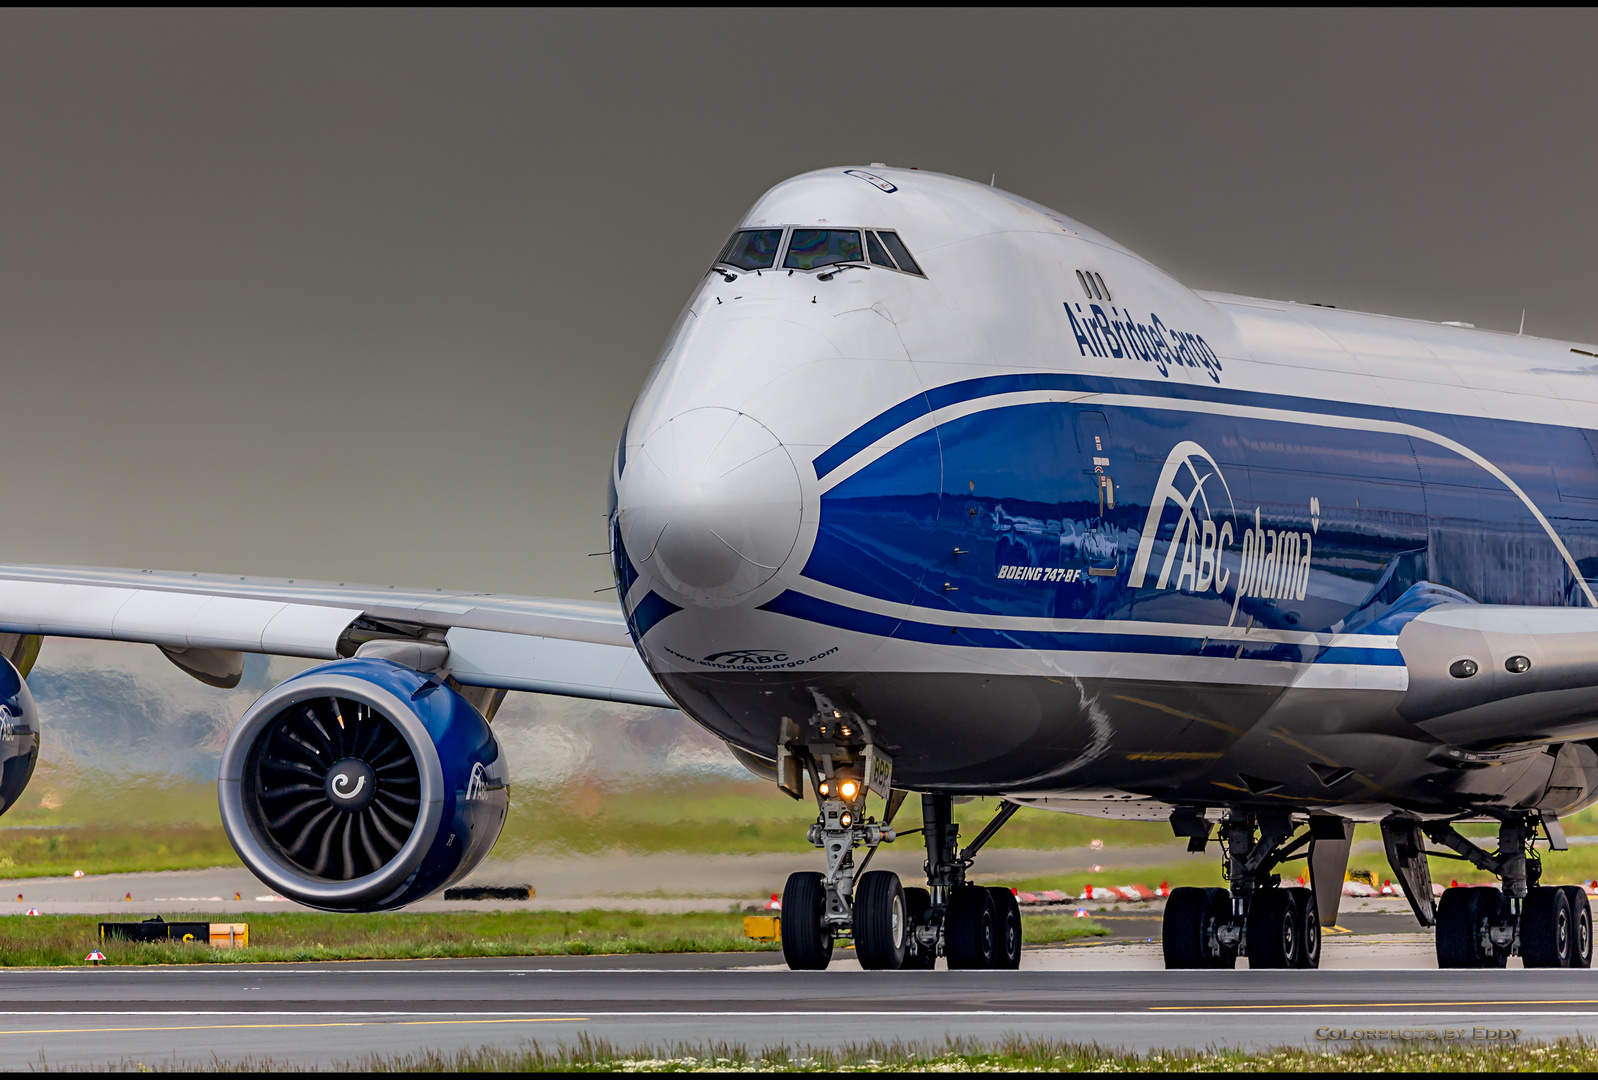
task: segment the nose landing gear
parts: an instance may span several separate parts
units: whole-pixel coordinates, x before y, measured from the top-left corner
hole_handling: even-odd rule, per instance
[[[807,837],[826,854],[827,873],[806,872],[791,874],[783,894],[781,932],[785,961],[794,970],[820,970],[830,963],[835,939],[852,938],[860,964],[867,969],[931,969],[942,954],[951,969],[1016,969],[1020,962],[1022,931],[1019,907],[1011,890],[971,885],[964,880],[977,852],[1020,807],[1006,802],[968,848],[960,850],[950,795],[928,794],[921,796],[928,888],[903,888],[896,873],[866,870],[879,845],[897,839],[891,823],[907,792],[890,788],[891,762],[860,738],[864,727],[818,695],[819,712],[810,724],[820,738],[802,742],[795,724],[778,755],[779,785],[798,798],[807,775],[817,798],[818,816]],[[887,806],[880,824],[863,815],[868,790],[887,797]],[[853,854],[862,844],[869,850],[857,867]]]

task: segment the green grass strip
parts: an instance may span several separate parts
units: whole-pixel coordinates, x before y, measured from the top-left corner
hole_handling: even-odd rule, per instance
[[[1077,1072],[1296,1072],[1319,1073],[1388,1072],[1588,1072],[1598,1070],[1598,1043],[1580,1038],[1549,1043],[1435,1045],[1413,1042],[1335,1049],[1283,1047],[1262,1051],[1176,1049],[1138,1054],[1092,1044],[1013,1036],[988,1045],[952,1037],[943,1046],[877,1041],[833,1047],[792,1047],[785,1045],[755,1049],[733,1043],[621,1050],[607,1041],[580,1035],[575,1045],[547,1047],[535,1042],[513,1050],[486,1048],[467,1051],[368,1056],[348,1063],[351,1069],[379,1072],[683,1072],[716,1071],[779,1072],[1003,1072],[1026,1071]]]
[[[235,950],[215,949],[206,944],[99,942],[100,921],[139,921],[131,917],[68,915],[16,916],[0,920],[0,967],[81,966],[90,950],[100,949],[110,965],[233,963],[523,956],[775,951],[778,945],[744,937],[742,912],[650,913],[587,909],[579,912],[515,911],[346,914],[279,912],[224,916],[172,914],[167,920],[248,922],[251,946]],[[1092,920],[1058,916],[1024,918],[1025,940],[1036,943],[1069,941],[1108,933]]]

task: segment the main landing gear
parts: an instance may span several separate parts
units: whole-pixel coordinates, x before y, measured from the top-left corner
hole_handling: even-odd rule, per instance
[[[897,839],[891,823],[907,793],[890,787],[891,763],[864,739],[865,726],[817,694],[819,710],[806,733],[793,724],[778,752],[778,784],[795,797],[808,774],[817,800],[818,816],[807,837],[826,854],[826,873],[802,872],[789,876],[782,899],[781,934],[784,958],[792,970],[819,970],[828,967],[836,940],[852,939],[859,963],[866,969],[932,969],[941,954],[951,969],[1019,968],[1021,947],[1021,916],[1011,890],[971,885],[964,880],[977,852],[1019,808],[1007,802],[970,845],[960,850],[950,795],[922,795],[927,887],[904,887],[895,872],[866,870],[879,845]],[[864,815],[866,796],[872,790],[888,798],[881,823]],[[862,845],[868,850],[857,867],[853,854]]]
[[[1351,827],[1340,819],[1311,816],[1308,829],[1294,837],[1298,827],[1287,813],[1233,814],[1222,822],[1220,838],[1229,889],[1181,887],[1172,891],[1165,907],[1162,945],[1166,968],[1233,968],[1239,956],[1247,957],[1251,968],[1317,968],[1320,963],[1322,914],[1334,921],[1350,844]],[[1171,820],[1177,835],[1189,837],[1189,851],[1202,852],[1210,839],[1210,823],[1199,813],[1177,813]],[[1275,869],[1285,862],[1308,857],[1313,888],[1283,887]]]
[[[1528,814],[1508,817],[1500,821],[1498,849],[1487,853],[1457,832],[1450,823],[1415,822],[1413,827],[1433,842],[1453,850],[1454,855],[1500,877],[1503,887],[1455,887],[1444,890],[1436,914],[1436,948],[1440,968],[1504,967],[1511,955],[1519,955],[1525,967],[1586,968],[1592,964],[1592,915],[1586,892],[1579,886],[1546,886],[1539,883],[1542,865],[1532,849],[1540,824],[1551,848],[1564,848],[1563,831],[1555,821]]]
[[[1592,914],[1584,888],[1540,885],[1541,863],[1532,850],[1540,829],[1551,849],[1564,849],[1563,831],[1551,816],[1512,814],[1500,819],[1497,851],[1487,852],[1460,834],[1449,821],[1425,821],[1397,813],[1381,823],[1385,850],[1394,875],[1422,926],[1436,926],[1437,961],[1442,968],[1504,967],[1511,956],[1519,955],[1526,967],[1591,967],[1593,943]],[[1167,968],[1231,968],[1242,955],[1252,968],[1318,968],[1321,926],[1334,924],[1352,836],[1351,823],[1337,817],[1310,815],[1307,829],[1300,834],[1290,815],[1234,812],[1221,823],[1220,835],[1229,889],[1173,889],[1165,909],[1163,949]],[[1501,878],[1502,887],[1456,887],[1445,890],[1434,908],[1428,857],[1460,858]],[[1176,834],[1190,838],[1189,851],[1203,852],[1212,827],[1199,811],[1178,810],[1171,819]],[[1275,867],[1307,855],[1312,888],[1283,888]],[[1427,851],[1426,840],[1453,852]]]

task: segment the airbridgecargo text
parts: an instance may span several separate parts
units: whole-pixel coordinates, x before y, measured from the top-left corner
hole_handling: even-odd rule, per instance
[[[1154,364],[1162,376],[1169,377],[1170,368],[1180,366],[1204,369],[1214,382],[1219,383],[1222,366],[1219,358],[1202,336],[1168,328],[1156,314],[1150,314],[1148,324],[1136,322],[1129,313],[1112,306],[1108,314],[1099,304],[1089,304],[1086,312],[1081,305],[1067,302],[1065,306],[1081,355],[1099,358],[1135,358]]]

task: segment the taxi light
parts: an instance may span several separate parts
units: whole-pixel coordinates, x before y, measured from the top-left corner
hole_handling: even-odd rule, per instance
[[[846,828],[852,824],[852,815],[845,811],[840,818],[841,825]]]
[[[842,798],[847,799],[853,799],[858,791],[858,786],[856,782],[850,778],[841,782],[839,786],[839,793]]]
[[[826,780],[821,780],[817,786],[820,794],[824,796],[828,795],[830,792],[830,783]]]

